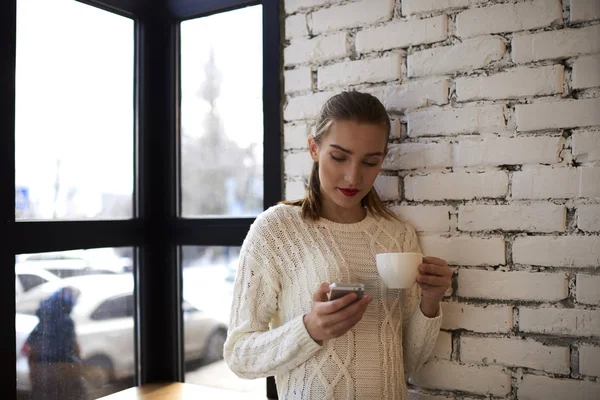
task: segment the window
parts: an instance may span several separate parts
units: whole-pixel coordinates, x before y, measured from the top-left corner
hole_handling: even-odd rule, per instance
[[[28,291],[33,288],[47,282],[48,281],[40,276],[31,274],[23,274],[21,275],[17,275],[19,279],[24,291]]]
[[[134,314],[133,295],[126,295],[111,299],[106,300],[95,309],[90,316],[90,319],[98,321],[130,317],[133,317]]]

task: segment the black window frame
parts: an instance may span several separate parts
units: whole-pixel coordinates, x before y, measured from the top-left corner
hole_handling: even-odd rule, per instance
[[[182,288],[180,248],[185,245],[200,246],[240,246],[254,218],[181,218],[180,203],[179,61],[180,22],[262,3],[263,14],[264,209],[274,205],[282,199],[283,178],[282,167],[281,63],[282,53],[280,36],[283,29],[280,17],[283,7],[280,0],[73,0],[133,19],[135,24],[134,41],[134,163],[133,218],[126,220],[60,221],[15,221],[15,108],[16,0],[2,0],[0,4],[0,236],[4,242],[0,249],[0,295],[4,305],[0,310],[2,354],[1,361],[3,394],[8,398],[16,398],[15,309],[14,298],[15,258],[17,254],[105,247],[134,247],[135,265],[134,269],[135,285],[134,297],[136,312],[135,325],[136,385],[152,382],[184,380]],[[267,382],[267,397],[276,397],[274,381],[271,377]]]

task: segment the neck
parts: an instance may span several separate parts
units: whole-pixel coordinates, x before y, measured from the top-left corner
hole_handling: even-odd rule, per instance
[[[347,224],[360,222],[366,217],[367,211],[360,204],[355,208],[341,208],[332,201],[324,196],[321,205],[321,217],[334,222]]]

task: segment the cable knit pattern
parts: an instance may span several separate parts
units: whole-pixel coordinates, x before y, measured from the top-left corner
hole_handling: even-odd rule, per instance
[[[417,284],[410,290],[389,290],[378,275],[375,260],[376,254],[386,252],[421,252],[414,229],[405,223],[377,218],[370,214],[362,221],[352,224],[341,224],[326,220],[308,221],[301,219],[299,206],[278,205],[262,213],[253,224],[242,247],[238,272],[236,279],[228,339],[225,345],[225,358],[230,368],[241,378],[276,377],[280,399],[407,399],[405,376],[419,368],[428,358],[435,344],[441,323],[441,311],[436,318],[426,318],[419,309],[420,290]],[[326,341],[321,345],[312,340],[303,323],[303,315],[310,312],[313,293],[321,282],[362,282],[373,299],[362,319],[357,325],[341,337]]]

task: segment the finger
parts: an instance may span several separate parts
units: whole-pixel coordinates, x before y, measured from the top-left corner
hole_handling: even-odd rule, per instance
[[[453,273],[451,269],[449,267],[432,264],[420,264],[419,267],[419,272],[423,274],[435,275],[440,276],[451,276]]]
[[[334,315],[340,319],[331,320],[330,323],[331,325],[329,329],[332,334],[336,336],[343,334],[357,324],[362,319],[365,312],[369,303],[371,302],[372,298],[368,299],[363,299],[355,304],[360,306],[351,314],[347,312],[350,307],[347,308]]]
[[[312,300],[315,302],[324,302],[328,301],[327,293],[330,291],[329,284],[330,283],[322,282],[317,289],[313,294]]]
[[[364,313],[368,305],[372,300],[372,296],[365,296],[360,300],[353,303],[337,311],[328,315],[332,318],[328,321],[333,324],[334,324],[340,321],[353,318],[355,315]]]
[[[320,307],[320,311],[326,314],[330,314],[335,313],[351,304],[356,301],[357,297],[357,293],[351,292],[337,299],[328,302]]]
[[[434,275],[429,275],[419,274],[417,277],[417,282],[422,283],[433,286],[440,287],[446,287],[450,285],[451,284],[451,280],[447,277],[443,277]]]
[[[428,256],[423,258],[423,263],[428,264],[434,264],[447,267],[448,265],[447,261],[443,259],[435,257]]]

